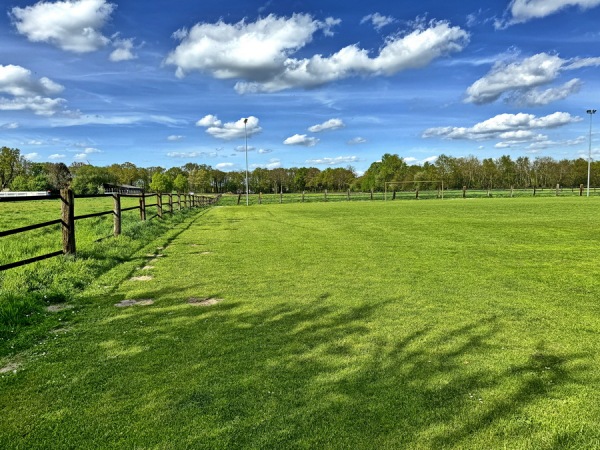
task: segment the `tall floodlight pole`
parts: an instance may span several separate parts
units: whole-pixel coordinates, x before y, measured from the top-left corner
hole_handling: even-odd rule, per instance
[[[246,204],[248,207],[249,203],[249,193],[248,172],[248,150],[247,129],[247,124],[248,118],[244,118],[245,143],[245,147],[246,169],[246,175],[245,179],[246,189]]]
[[[592,154],[591,156],[592,144],[592,118],[596,111],[595,109],[589,109],[585,112],[590,115],[590,121],[589,144],[588,164],[587,183],[587,197],[589,197],[590,187],[591,164]]]

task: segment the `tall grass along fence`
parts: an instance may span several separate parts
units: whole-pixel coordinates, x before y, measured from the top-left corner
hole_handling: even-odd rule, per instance
[[[248,196],[248,203],[253,205],[270,204],[349,201],[384,201],[405,200],[491,198],[555,197],[565,197],[586,196],[586,188],[582,185],[575,187],[566,187],[558,185],[554,188],[502,189],[470,189],[465,186],[461,189],[424,189],[373,191],[363,191],[357,192],[353,191],[333,192],[326,190],[320,192],[278,193],[253,193]],[[224,194],[220,205],[246,205],[246,196],[243,192],[238,194]],[[595,187],[590,187],[590,196],[600,195],[600,190]]]
[[[0,271],[22,266],[46,259],[62,255],[76,255],[76,232],[75,221],[108,215],[113,215],[113,233],[115,237],[121,234],[123,216],[123,212],[128,211],[139,210],[139,216],[142,221],[158,218],[163,218],[163,214],[173,214],[176,209],[207,207],[215,204],[220,199],[220,195],[213,197],[207,196],[171,194],[144,194],[138,195],[114,193],[110,195],[87,195],[75,196],[71,189],[60,190],[60,195],[0,197],[0,202],[9,202],[51,200],[60,200],[61,210],[60,218],[44,222],[12,229],[0,231],[0,237],[13,236],[32,230],[48,227],[60,224],[62,232],[62,250],[52,252],[3,265],[0,265]],[[76,199],[87,198],[111,197],[112,195],[114,209],[110,210],[75,216],[75,205]],[[122,198],[138,198],[139,205],[122,208]],[[155,203],[149,203],[147,199],[155,199]],[[149,211],[155,214],[149,215]]]

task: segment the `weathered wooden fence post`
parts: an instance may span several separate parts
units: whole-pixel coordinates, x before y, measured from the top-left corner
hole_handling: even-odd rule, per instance
[[[324,191],[324,197],[326,201],[327,199],[327,192],[328,192],[326,188]]]
[[[173,196],[170,192],[168,195],[168,198],[169,212],[172,216],[173,212]]]
[[[303,189],[302,194],[302,203],[304,203],[305,199],[305,192]]]
[[[556,186],[556,196],[559,196],[560,185],[558,183]]]
[[[372,188],[370,191],[370,200],[374,200],[373,199],[374,192]]]
[[[162,194],[161,193],[157,193],[157,215],[161,220],[163,217],[162,198]]]
[[[140,219],[141,221],[145,221],[146,219],[146,210],[145,195],[143,192],[140,198],[139,197],[140,211]]]
[[[514,192],[514,186],[511,185],[510,190],[510,197],[513,198]]]
[[[280,204],[284,203],[283,202],[283,185],[281,185],[280,192]]]
[[[121,208],[121,203],[120,194],[116,193],[113,193],[113,201],[114,205],[113,209],[114,229],[114,236],[116,237],[121,234],[121,221],[122,217]]]
[[[181,201],[181,194],[179,193],[177,194],[178,198],[178,209],[180,212],[182,208]]]
[[[350,189],[348,189],[347,192],[347,200],[350,201]]]
[[[467,186],[463,186],[462,189],[462,198],[466,198],[466,196]]]
[[[583,184],[580,184],[580,194],[578,195],[583,196],[584,186]]]
[[[63,253],[67,255],[74,255],[76,252],[74,208],[74,192],[70,189],[63,189],[60,191],[61,199],[61,209],[62,231]]]
[[[242,194],[240,193],[238,194],[237,205],[240,205],[241,198]]]

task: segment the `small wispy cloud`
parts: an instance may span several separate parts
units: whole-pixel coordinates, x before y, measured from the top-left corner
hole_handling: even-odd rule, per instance
[[[313,137],[309,137],[305,134],[296,134],[286,139],[282,142],[286,145],[294,145],[299,146],[312,147],[316,145],[319,141],[319,139]]]

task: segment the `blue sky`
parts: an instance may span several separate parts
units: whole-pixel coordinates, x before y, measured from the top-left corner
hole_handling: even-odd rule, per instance
[[[243,170],[246,131],[251,167],[352,166],[360,173],[385,153],[397,153],[413,165],[435,160],[438,155],[489,157],[549,156],[558,159],[588,156],[590,117],[585,110],[600,106],[600,0],[409,1],[274,1],[110,0],[33,1],[2,0],[4,14],[0,14],[0,145],[17,148],[32,161],[74,162],[85,161],[101,166],[129,161],[139,166],[180,166],[190,161],[226,170]],[[593,154],[600,154],[600,148],[593,136]]]

